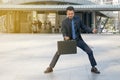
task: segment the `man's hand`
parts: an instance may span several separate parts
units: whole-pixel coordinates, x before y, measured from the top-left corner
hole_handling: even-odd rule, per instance
[[[93,29],[93,31],[92,31],[94,34],[97,33],[97,29]]]
[[[70,38],[66,36],[64,38],[65,40],[69,40]]]

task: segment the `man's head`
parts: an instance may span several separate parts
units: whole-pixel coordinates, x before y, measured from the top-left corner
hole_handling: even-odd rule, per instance
[[[68,18],[71,19],[74,17],[74,8],[72,6],[68,6],[70,7],[67,7],[66,12]]]

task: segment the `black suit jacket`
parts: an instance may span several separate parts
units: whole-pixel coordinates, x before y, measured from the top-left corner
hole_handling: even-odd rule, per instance
[[[73,19],[74,21],[75,31],[77,38],[75,39],[82,39],[80,34],[81,34],[80,30],[82,29],[87,32],[90,33],[92,33],[92,29],[91,28],[84,25],[80,19],[80,17],[76,16],[74,16]],[[63,37],[66,36],[70,37],[71,40],[72,38],[72,24],[70,19],[68,18],[66,18],[66,19],[62,21],[62,27],[61,32],[62,30]]]

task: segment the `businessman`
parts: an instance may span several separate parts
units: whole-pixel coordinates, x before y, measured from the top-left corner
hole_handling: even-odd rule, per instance
[[[72,6],[68,6],[70,7],[67,7],[66,11],[67,17],[64,21],[63,19],[62,25],[62,29],[61,30],[65,41],[66,40],[76,40],[77,44],[77,47],[81,48],[81,49],[87,53],[90,63],[92,68],[91,67],[91,72],[98,74],[100,74],[100,72],[96,67],[97,64],[93,54],[93,52],[89,46],[85,43],[80,34],[80,29],[82,29],[87,32],[90,33],[96,33],[96,29],[92,29],[88,27],[83,24],[79,17],[75,16],[75,11],[73,7]],[[57,51],[53,58],[49,66],[44,72],[44,73],[48,73],[53,72],[53,68],[55,67],[56,63],[58,60],[60,56],[58,53]]]

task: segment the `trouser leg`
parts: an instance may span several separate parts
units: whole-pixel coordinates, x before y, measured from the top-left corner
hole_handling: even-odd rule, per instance
[[[93,52],[89,47],[83,40],[79,40],[78,42],[77,40],[77,46],[87,53],[88,55],[88,57],[92,67],[96,66],[97,64],[93,54]]]
[[[57,51],[52,60],[49,66],[52,68],[54,68],[60,56],[58,53],[58,51]]]

